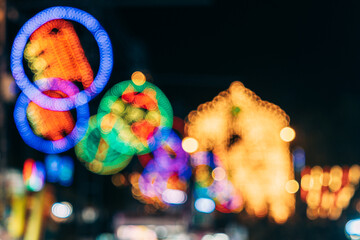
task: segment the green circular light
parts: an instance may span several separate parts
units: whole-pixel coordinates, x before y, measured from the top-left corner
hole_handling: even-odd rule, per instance
[[[92,116],[89,121],[89,127],[84,138],[75,146],[75,152],[80,161],[91,171],[98,174],[105,175],[114,174],[120,171],[126,167],[132,159],[132,155],[123,154],[117,149],[115,150],[114,148],[101,138],[101,133],[96,122],[97,120],[96,116]]]
[[[142,85],[138,86],[131,81],[123,81],[112,87],[105,95],[101,101],[98,111],[97,118],[98,128],[100,129],[102,138],[114,148],[128,155],[136,154],[145,154],[157,148],[163,140],[167,138],[171,131],[173,120],[173,113],[171,105],[164,93],[153,84],[146,82]]]

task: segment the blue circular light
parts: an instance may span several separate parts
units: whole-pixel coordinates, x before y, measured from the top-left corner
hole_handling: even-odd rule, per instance
[[[14,117],[16,126],[21,136],[25,142],[27,144],[31,147],[45,153],[51,154],[60,153],[68,150],[73,147],[82,139],[86,132],[88,127],[89,111],[88,105],[86,104],[77,107],[77,120],[75,126],[69,135],[61,139],[53,141],[43,139],[35,134],[32,130],[27,119],[27,115],[26,111],[29,104],[31,100],[23,93],[21,93],[16,103],[14,113]],[[41,91],[52,90],[61,90],[67,93],[66,91],[72,91],[76,86],[71,82],[52,78],[50,81],[60,81],[68,85],[71,88],[60,88],[61,84],[43,84],[43,81],[49,79],[44,79],[36,81],[36,83],[41,90]]]
[[[37,14],[25,23],[17,35],[12,46],[11,57],[11,70],[16,83],[19,87],[29,99],[44,109],[66,111],[82,105],[88,102],[102,91],[108,81],[113,67],[113,55],[111,42],[109,36],[97,20],[93,16],[86,12],[72,7],[66,7],[58,6],[56,7],[48,8]],[[32,83],[26,75],[23,65],[23,53],[27,42],[31,34],[43,24],[54,19],[65,19],[74,21],[79,23],[86,27],[93,35],[99,47],[100,61],[98,73],[89,87],[82,91],[66,98],[62,98],[54,99],[42,93],[37,86]],[[56,110],[53,106],[57,106]]]

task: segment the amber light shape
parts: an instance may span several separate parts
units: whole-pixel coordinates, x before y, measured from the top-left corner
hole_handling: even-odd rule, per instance
[[[69,134],[73,130],[75,123],[72,115],[70,111],[53,111],[42,108],[31,101],[27,109],[27,114],[30,124],[34,131],[37,135],[52,141],[61,139]],[[59,91],[44,91],[44,94],[54,98],[63,98],[68,96],[66,94]]]
[[[65,80],[81,82],[85,89],[89,87],[93,81],[93,72],[82,47],[79,39],[71,23],[62,19],[50,21],[44,24],[33,33],[30,37],[30,41],[27,45],[24,54],[30,68],[34,74],[34,80],[45,78],[55,77],[60,78]]]
[[[289,127],[289,119],[285,112],[275,105],[261,100],[258,96],[239,82],[233,82],[228,90],[222,92],[211,101],[200,105],[196,111],[191,112],[188,116],[185,130],[188,137],[194,138],[199,142],[198,151],[206,151],[210,149],[217,155],[222,162],[232,184],[242,195],[245,205],[245,210],[251,215],[262,217],[268,215],[278,223],[284,223],[294,211],[295,205],[295,198],[293,194],[286,191],[286,183],[294,178],[293,170],[289,148],[289,143],[284,141],[280,137],[280,131],[285,127]]]

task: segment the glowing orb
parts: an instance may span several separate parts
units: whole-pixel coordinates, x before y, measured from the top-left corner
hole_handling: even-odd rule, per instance
[[[171,105],[165,95],[155,86],[147,82],[140,86],[136,85],[131,81],[125,81],[117,84],[110,89],[105,95],[101,101],[98,111],[98,123],[101,130],[102,136],[107,142],[114,144],[113,147],[126,154],[130,155],[135,153],[140,154],[145,154],[157,148],[162,140],[166,139],[170,133],[173,120],[173,114]]]

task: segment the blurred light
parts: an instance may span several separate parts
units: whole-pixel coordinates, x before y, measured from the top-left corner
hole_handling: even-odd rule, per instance
[[[203,240],[214,240],[213,236],[211,234],[207,234],[205,235],[200,239]]]
[[[136,71],[132,74],[131,79],[134,83],[134,84],[139,86],[143,85],[146,81],[146,77],[145,76],[142,72],[138,71]]]
[[[94,207],[88,206],[90,207],[85,207],[82,211],[81,216],[84,222],[90,224],[96,221],[98,217],[98,212]]]
[[[313,182],[313,178],[312,180],[311,175],[308,174],[304,175],[301,179],[301,188],[305,191],[309,191],[309,189],[311,189],[314,183]]]
[[[21,93],[16,103],[14,113],[14,118],[16,126],[21,136],[27,145],[39,151],[50,154],[59,153],[66,151],[73,147],[84,135],[86,132],[89,116],[89,109],[87,104],[80,105],[76,109],[77,120],[75,126],[69,134],[58,140],[54,141],[44,139],[35,134],[34,131],[29,124],[27,117],[27,110],[30,100],[22,93]],[[41,91],[54,90],[59,90],[64,91],[65,94],[70,94],[77,87],[71,82],[55,78],[50,78],[48,79],[42,79],[35,82]]]
[[[359,179],[350,177],[352,171],[357,171],[352,169],[356,169],[356,165],[349,168],[347,167],[334,166],[331,168],[325,167],[324,169],[318,166],[314,166],[313,168],[305,167],[301,174],[302,175],[301,182],[301,199],[307,203],[308,205],[307,215],[309,219],[323,218],[327,218],[331,220],[336,220],[340,218],[342,211],[348,207],[351,200],[355,193],[355,189],[359,182]]]
[[[196,151],[197,151],[198,147],[198,142],[195,138],[187,137],[183,139],[182,144],[182,148],[183,148],[185,152],[192,153]]]
[[[356,210],[359,214],[360,212],[360,200],[357,200],[356,205]]]
[[[113,86],[105,95],[102,99],[98,110],[97,119],[98,125],[100,126],[101,136],[107,142],[115,149],[119,149],[121,153],[129,155],[136,154],[142,155],[150,152],[156,149],[161,145],[163,140],[166,140],[170,133],[173,122],[173,113],[171,105],[164,93],[153,84],[146,82],[140,86],[136,85],[131,81],[123,81]]]
[[[32,128],[37,135],[49,140],[58,140],[71,133],[74,128],[75,124],[74,119],[70,111],[54,111],[45,109],[40,107],[34,103],[30,102],[26,110],[28,120]],[[50,97],[54,98],[62,98],[67,97],[70,91],[64,90],[64,92],[60,91],[53,91],[43,91],[43,93]]]
[[[34,80],[45,78],[54,77],[60,78],[72,82],[77,81],[82,83],[84,88],[85,89],[89,87],[93,81],[93,72],[84,52],[77,34],[72,24],[68,21],[61,19],[56,19],[45,23],[31,34],[30,41],[27,45],[24,51],[25,58],[28,62],[29,67],[34,73]],[[40,62],[43,66],[38,66]]]
[[[166,238],[168,235],[168,228],[167,230],[166,226],[157,226],[155,227],[155,231],[156,233],[158,238],[161,239],[166,239]]]
[[[346,223],[345,228],[346,233],[350,236],[351,239],[358,239],[354,237],[360,237],[360,219],[354,219],[356,220],[351,220]]]
[[[89,118],[89,126],[86,133],[84,137],[75,147],[75,152],[77,157],[85,166],[88,170],[97,174],[105,175],[114,174],[120,171],[126,167],[130,162],[132,158],[132,155],[127,155],[123,153],[121,148],[116,148],[107,142],[102,138],[101,131],[97,122],[97,117],[96,115]]]
[[[157,236],[155,231],[145,226],[127,225],[122,225],[117,229],[116,234],[119,239],[120,240],[157,240]]]
[[[212,172],[212,178],[213,176],[214,180],[219,181],[224,180],[226,176],[226,174],[225,170],[221,167],[216,167]]]
[[[213,235],[213,240],[230,240],[229,236],[227,234],[223,233],[217,233]]]
[[[19,87],[27,97],[43,108],[54,110],[55,106],[59,110],[66,111],[78,106],[82,105],[87,102],[100,93],[105,86],[110,76],[113,65],[113,56],[111,43],[108,35],[97,20],[91,15],[81,10],[70,7],[53,7],[44,10],[33,17],[24,24],[17,35],[14,41],[11,53],[11,68],[14,79]],[[26,44],[31,34],[43,24],[55,19],[62,19],[71,20],[79,23],[86,27],[93,35],[98,45],[99,49],[100,60],[98,72],[94,80],[88,88],[68,98],[56,99],[52,99],[42,93],[27,77],[23,65],[23,55]]]
[[[205,213],[210,213],[214,211],[215,209],[215,203],[212,199],[206,198],[200,198],[195,201],[195,209],[200,212]]]
[[[292,194],[296,193],[299,189],[299,185],[297,181],[295,180],[290,180],[286,183],[285,187],[287,192]]]
[[[295,136],[295,131],[290,127],[287,127],[283,128],[280,132],[280,136],[282,140],[286,142],[290,142],[294,140]]]
[[[65,219],[70,217],[72,213],[73,209],[71,204],[67,202],[63,202],[59,203],[54,203],[52,206],[51,211],[54,216],[58,218]]]
[[[292,153],[293,157],[294,167],[296,172],[301,172],[302,170],[305,166],[306,161],[305,156],[305,152],[303,148],[297,147]]]
[[[15,99],[16,95],[16,86],[13,77],[10,75],[12,74],[4,73],[0,75],[1,79],[0,86],[2,98],[7,102],[11,102]]]
[[[122,174],[119,173],[114,175],[111,178],[111,180],[114,185],[114,186],[118,187],[123,186],[127,183],[126,180],[125,176]]]
[[[277,223],[284,223],[295,211],[295,195],[288,193],[285,189],[286,182],[294,178],[293,166],[289,152],[289,144],[283,141],[279,136],[280,131],[289,126],[289,118],[284,111],[274,104],[262,100],[256,94],[239,82],[233,82],[228,89],[218,94],[212,101],[199,105],[196,111],[189,112],[184,130],[188,137],[195,138],[198,142],[198,152],[210,150],[215,153],[228,176],[228,180],[232,185],[229,189],[233,188],[232,191],[220,191],[227,193],[232,192],[236,198],[224,197],[225,201],[219,205],[215,197],[216,210],[225,212],[222,206],[226,201],[230,207],[235,201],[239,211],[244,207],[251,216],[263,217],[267,214]],[[201,197],[206,197],[208,183],[215,185],[217,181],[200,181],[203,188]],[[191,157],[192,165],[199,166],[200,161],[193,159],[194,153]],[[214,196],[221,199],[223,194],[218,194],[214,191]],[[206,176],[206,174],[199,174],[199,181],[201,175]],[[212,180],[210,171],[209,175]]]
[[[68,156],[48,155],[45,158],[46,173],[47,179],[49,182],[54,183],[58,182],[61,185],[66,186],[70,186],[72,183],[73,179],[74,165],[73,160],[72,158]]]
[[[116,240],[114,234],[110,233],[104,233],[100,234],[100,235],[96,237],[96,240]]]
[[[42,189],[44,185],[45,175],[45,168],[43,163],[41,162],[35,161],[32,159],[28,159],[24,162],[23,175],[24,183],[28,190],[31,191],[37,192],[41,190]]]
[[[162,198],[166,203],[171,204],[181,204],[185,203],[187,199],[187,195],[184,191],[173,189],[166,189],[162,194]]]

